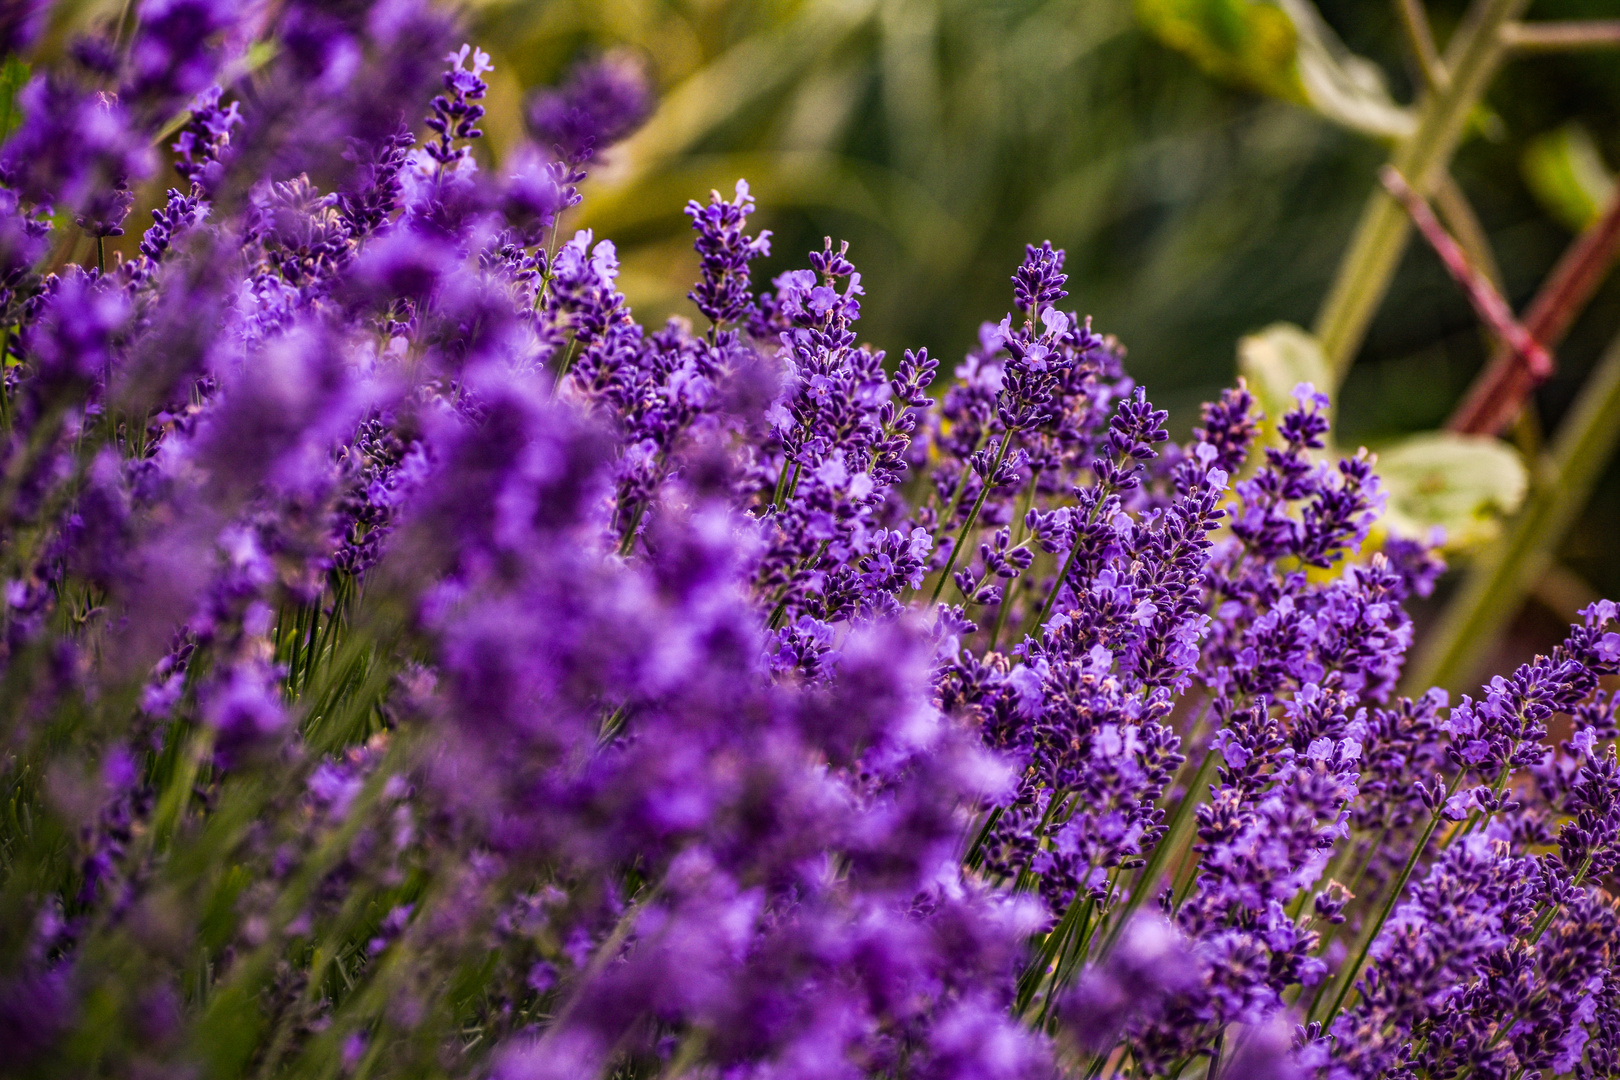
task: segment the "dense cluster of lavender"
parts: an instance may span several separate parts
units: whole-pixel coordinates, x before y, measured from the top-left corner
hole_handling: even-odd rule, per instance
[[[1619,700],[1597,688],[1620,664],[1615,605],[1596,604],[1557,650],[1461,701],[1394,696],[1412,626],[1401,604],[1441,571],[1423,545],[1368,539],[1383,501],[1370,456],[1333,457],[1324,397],[1302,386],[1291,412],[1267,420],[1241,386],[1210,405],[1185,447],[1123,370],[1119,345],[1064,310],[1063,252],[1030,246],[1003,317],[944,381],[924,350],[893,361],[857,341],[861,275],[832,242],[757,292],[749,263],[769,250],[746,185],[688,206],[703,272],[690,296],[701,318],[642,328],[619,293],[613,242],[561,227],[597,154],[645,120],[651,101],[637,66],[609,56],[528,103],[529,145],[492,170],[473,155],[489,62],[427,4],[150,0],[19,92],[20,123],[0,148],[0,629],[0,1071],[29,1075],[938,1078],[1153,1076],[1404,1078],[1620,1075],[1620,917],[1606,887],[1620,862]],[[170,164],[178,175],[129,260],[106,258],[143,185]],[[43,18],[0,17],[1,48],[24,49]]]

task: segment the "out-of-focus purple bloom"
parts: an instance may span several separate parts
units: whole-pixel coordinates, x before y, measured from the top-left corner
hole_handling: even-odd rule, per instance
[[[222,40],[249,6],[228,0],[146,0],[141,4],[134,37],[128,48],[128,76],[119,96],[160,124],[175,105],[195,95],[216,78],[223,61],[223,50],[236,43]]]
[[[0,11],[0,56],[28,51],[43,30],[50,8],[48,0],[18,0]]]
[[[540,91],[528,104],[527,118],[530,129],[541,144],[553,149],[565,163],[581,165],[597,153],[634,132],[652,112],[652,92],[641,64],[628,54],[611,54],[578,66],[560,88]]]
[[[152,153],[145,139],[134,129],[122,105],[107,95],[92,94],[54,76],[38,75],[17,94],[17,105],[25,120],[0,149],[0,177],[24,198],[38,204],[59,203],[104,228],[116,227],[129,208],[128,188],[150,175],[153,166]]]

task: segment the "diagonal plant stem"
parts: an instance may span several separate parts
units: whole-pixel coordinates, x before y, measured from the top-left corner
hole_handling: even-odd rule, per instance
[[[1483,273],[1472,265],[1458,244],[1437,220],[1427,203],[1392,166],[1385,165],[1380,172],[1380,182],[1406,209],[1420,232],[1435,250],[1454,278],[1462,285],[1477,313],[1498,337],[1507,344],[1523,367],[1535,377],[1544,378],[1552,372],[1552,360],[1545,348],[1515,317],[1510,307]]]
[[[1384,898],[1376,918],[1369,920],[1358,937],[1354,956],[1337,973],[1333,980],[1323,984],[1323,992],[1313,1003],[1306,1022],[1321,1019],[1324,1030],[1329,1027],[1348,996],[1376,938],[1405,889],[1407,883],[1444,815],[1445,806],[1467,773],[1460,770],[1435,805],[1429,821],[1395,880],[1386,888]],[[1318,1009],[1326,1001],[1326,1011],[1319,1014]]]
[[[1431,90],[1441,87],[1448,81],[1449,77],[1435,44],[1428,19],[1420,0],[1394,0],[1394,4],[1402,29],[1425,83]]]
[[[1620,339],[1618,335],[1610,344],[1560,427],[1549,451],[1534,472],[1532,491],[1520,513],[1507,527],[1507,535],[1480,555],[1430,634],[1426,636],[1405,680],[1406,691],[1437,685],[1454,690],[1470,682],[1488,657],[1487,648],[1517,611],[1524,596],[1552,561],[1556,546],[1582,507],[1620,439]]]
[[[1589,302],[1620,252],[1620,186],[1616,189],[1602,215],[1574,241],[1545,280],[1525,314],[1524,323],[1527,332],[1550,349],[1560,342],[1577,316]],[[1511,349],[1499,348],[1447,423],[1447,429],[1465,433],[1498,434],[1512,424],[1528,396],[1540,381]]]
[[[1416,130],[1397,145],[1390,162],[1421,194],[1432,191],[1449,164],[1474,108],[1478,105],[1503,56],[1501,27],[1521,14],[1530,0],[1477,0],[1447,50],[1448,81],[1421,101]],[[1408,238],[1410,226],[1407,217],[1392,195],[1376,187],[1365,206],[1349,248],[1314,324],[1336,384],[1342,382],[1389,287]]]
[[[949,580],[969,533],[975,524],[985,501],[992,488],[997,486],[997,478],[1012,443],[1013,432],[1009,430],[1004,436],[995,458],[984,478],[984,483],[969,514],[960,529],[948,560],[930,598],[930,605],[936,602],[945,585]]]
[[[1148,855],[1147,860],[1111,924],[1103,945],[1103,955],[1112,950],[1131,918],[1145,900],[1149,899],[1173,857],[1178,854],[1190,836],[1196,821],[1194,810],[1208,795],[1209,779],[1221,764],[1220,751],[1211,746],[1206,751],[1200,764],[1189,781],[1185,792],[1166,822],[1165,831]]]

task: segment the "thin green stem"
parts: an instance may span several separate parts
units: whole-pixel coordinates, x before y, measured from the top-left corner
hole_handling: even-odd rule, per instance
[[[1042,632],[1064,582],[1067,580],[1080,545],[1078,535],[1076,541],[1072,546],[1062,565],[1060,572],[1039,613],[1032,631],[1038,637]]]
[[[1522,13],[1530,0],[1477,0],[1448,49],[1449,80],[1421,101],[1416,129],[1396,146],[1389,163],[1421,194],[1430,195],[1459,144],[1469,117],[1481,99],[1504,54],[1501,27]],[[1314,326],[1336,384],[1342,382],[1389,287],[1410,233],[1410,224],[1399,203],[1379,186],[1375,184]]]
[[[1077,894],[1056,926],[1049,932],[1019,980],[1014,1011],[1020,1015],[1026,1011],[1048,974],[1054,974],[1053,962],[1064,949],[1070,937],[1083,922],[1088,920],[1094,901],[1088,893],[1084,896]]]
[[[994,827],[1005,811],[1005,807],[999,805],[992,808],[986,815],[984,823],[977,832],[973,841],[963,859],[963,865],[970,868],[976,867],[980,861],[983,846]]]
[[[1100,905],[1088,897],[1087,907],[1079,927],[1060,951],[1036,1026],[1042,1028],[1047,1024],[1051,1009],[1086,959],[1095,936],[1106,914],[1107,899]]]
[[[1377,917],[1368,921],[1360,934],[1353,958],[1341,968],[1333,982],[1324,984],[1324,988],[1333,987],[1331,1001],[1325,1012],[1318,1018],[1317,1009],[1326,995],[1314,1001],[1308,1020],[1321,1019],[1324,1029],[1329,1027],[1345,1001],[1365,961],[1371,946],[1404,890],[1423,853],[1444,815],[1445,805],[1464,777],[1465,771],[1460,770],[1434,808],[1429,822],[1413,848],[1401,871],[1385,892]]]
[[[1005,622],[1008,612],[1012,606],[1015,594],[1028,572],[1027,570],[1008,582],[1003,594],[986,648],[987,653],[994,650]],[[1038,484],[1039,470],[1033,470],[1031,476],[1028,489],[1015,525],[1017,533],[1014,546],[1022,544],[1025,537],[1025,521],[1032,506]]]
[[[1342,883],[1346,893],[1353,898],[1360,881],[1382,850],[1389,837],[1391,830],[1387,825],[1379,834],[1378,838],[1367,850],[1365,858],[1360,860],[1347,882]],[[1333,924],[1326,927],[1321,933],[1314,953],[1318,956],[1325,955],[1337,936],[1340,926],[1345,924]],[[1351,853],[1355,852],[1357,848],[1352,848]]]
[[[1210,747],[1188,783],[1186,792],[1173,810],[1165,832],[1150,852],[1147,860],[1111,925],[1103,947],[1104,956],[1116,944],[1125,926],[1157,884],[1173,854],[1181,848],[1195,821],[1193,810],[1203,800],[1209,779],[1221,761],[1220,751]]]
[[[0,432],[9,435],[12,429],[9,383],[6,376],[7,363],[6,359],[10,344],[12,329],[9,325],[0,328]]]
[[[976,522],[983,505],[992,489],[1012,443],[1013,432],[1009,431],[1004,436],[993,463],[985,476],[981,490],[958,533],[950,555],[930,598],[930,605],[936,602],[946,583],[950,578],[968,534]]]
[[[1426,13],[1420,0],[1395,0],[1394,4],[1402,30],[1426,85],[1431,89],[1439,88],[1447,81],[1448,76],[1435,44]]]
[[[967,488],[968,469],[964,468],[963,473],[953,488],[952,494],[938,522],[938,527],[945,530],[950,529],[950,523],[954,518]],[[987,427],[981,434],[969,456],[981,450],[989,438],[989,432]],[[937,546],[939,538],[934,536],[934,545]]]
[[[792,463],[790,459],[784,455],[784,459],[774,491],[771,503],[780,509],[788,480],[789,467]]]

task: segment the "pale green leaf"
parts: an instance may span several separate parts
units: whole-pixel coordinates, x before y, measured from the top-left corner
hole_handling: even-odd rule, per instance
[[[1436,525],[1446,529],[1445,549],[1450,552],[1471,551],[1488,542],[1500,532],[1500,519],[1515,512],[1524,500],[1529,478],[1521,457],[1511,446],[1495,438],[1446,432],[1431,432],[1414,436],[1379,451],[1377,470],[1389,495],[1384,525],[1391,533],[1412,539],[1427,539]]]
[[[1294,390],[1306,382],[1321,391],[1332,386],[1330,371],[1323,350],[1315,337],[1296,325],[1279,322],[1241,339],[1238,345],[1238,369],[1266,415],[1268,427],[1295,405]]]
[[[1350,51],[1318,12],[1311,0],[1276,0],[1291,20],[1297,37],[1297,73],[1309,105],[1321,115],[1351,129],[1380,138],[1399,139],[1414,132],[1417,122],[1412,111],[1397,104],[1391,97],[1382,71],[1376,64]]]
[[[1402,138],[1415,130],[1415,115],[1394,101],[1379,66],[1347,49],[1310,0],[1136,0],[1140,22],[1165,43],[1191,56],[1203,69],[1215,77],[1310,107],[1321,115],[1345,127],[1382,139]]]

